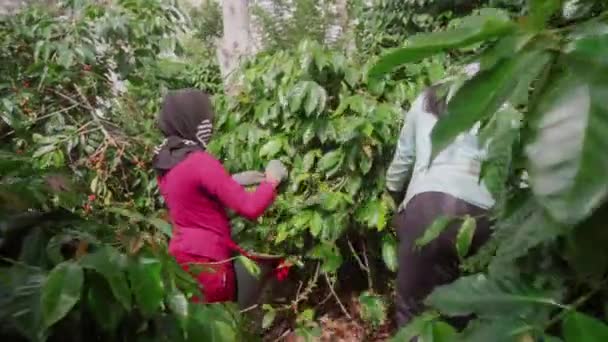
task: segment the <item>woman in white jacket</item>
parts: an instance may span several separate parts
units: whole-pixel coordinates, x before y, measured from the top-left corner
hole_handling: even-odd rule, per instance
[[[446,112],[447,103],[458,87],[449,81],[428,88],[416,99],[407,113],[394,158],[387,172],[387,189],[394,194],[403,193],[406,187],[405,195],[394,221],[399,239],[399,268],[397,278],[396,318],[398,326],[404,326],[414,317],[424,311],[423,302],[436,286],[452,282],[459,276],[459,260],[455,247],[455,240],[460,222],[454,221],[439,237],[420,249],[415,248],[415,241],[422,236],[427,228],[440,216],[461,217],[468,215],[477,218],[477,227],[471,249],[472,253],[490,236],[490,230],[486,212],[494,203],[494,199],[479,178],[481,165],[485,151],[479,146],[476,128],[459,136],[431,162],[431,132],[434,126]],[[452,322],[460,329],[467,320],[456,319]],[[468,73],[472,74],[477,71],[469,67]]]

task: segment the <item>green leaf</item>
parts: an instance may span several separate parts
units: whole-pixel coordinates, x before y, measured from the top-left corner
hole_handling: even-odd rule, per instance
[[[301,107],[308,90],[308,84],[305,82],[300,82],[294,86],[291,90],[289,94],[289,109],[293,112],[297,112]]]
[[[561,4],[562,0],[529,0],[529,22],[532,29],[536,30],[540,30],[544,28],[547,22],[553,14],[554,14],[561,8]]]
[[[463,258],[467,256],[469,252],[471,244],[472,243],[476,228],[476,222],[475,218],[467,215],[464,220],[458,232],[456,240],[456,247],[459,258]]]
[[[342,161],[344,157],[344,153],[340,149],[336,149],[338,150],[331,151],[327,153],[319,160],[317,168],[321,172],[326,172],[338,166]]]
[[[390,235],[387,234],[383,239],[382,246],[382,254],[383,260],[388,269],[393,272],[396,272],[398,268],[397,245],[397,241]]]
[[[269,141],[261,147],[259,155],[263,158],[264,157],[272,158],[273,157],[281,151],[283,144],[283,140],[278,138]]]
[[[35,151],[32,156],[34,158],[38,158],[42,156],[57,150],[57,146],[53,144],[49,144],[51,145],[46,145],[42,146]]]
[[[490,70],[482,71],[471,80],[463,85],[449,102],[447,110],[449,114],[441,118],[433,128],[431,135],[433,152],[432,158],[448,146],[460,134],[472,128],[479,121],[495,113],[514,92],[519,81],[519,74],[538,72],[550,61],[550,54],[539,51],[525,51],[510,59],[502,61]]]
[[[381,57],[379,61],[369,70],[369,77],[375,77],[389,72],[393,69],[404,64],[417,62],[425,58],[446,50],[463,47],[482,41],[491,39],[505,35],[511,32],[515,26],[507,17],[494,15],[480,16],[476,15],[469,19],[473,19],[470,24],[462,27],[446,31],[419,35],[415,36],[407,42],[406,47],[398,49]]]
[[[534,289],[519,281],[503,279],[491,279],[482,274],[478,274],[459,278],[450,284],[437,287],[427,298],[425,302],[442,313],[451,316],[465,316],[471,314],[475,314],[481,317],[494,317],[498,315],[505,315],[514,316],[526,311],[535,309],[539,306],[546,306],[563,307],[555,299],[542,292]]]
[[[605,74],[608,69],[608,60],[605,58],[608,53],[608,34],[590,35],[574,40],[567,45],[565,49],[566,53],[565,55],[570,66],[575,70],[577,75],[583,75],[590,79],[605,79]]]
[[[437,238],[444,230],[448,228],[449,224],[455,219],[452,217],[445,216],[441,216],[436,219],[433,222],[424,232],[423,236],[419,238],[414,242],[417,247],[422,247],[426,245]]]
[[[94,277],[92,281],[88,284],[89,288],[87,293],[86,302],[95,321],[101,326],[103,330],[108,332],[113,333],[118,326],[125,315],[125,312],[120,303],[115,300],[107,283],[100,279],[102,281],[94,281],[98,279]]]
[[[421,340],[427,342],[450,342],[458,340],[456,330],[450,325],[444,322],[436,321],[426,325],[421,335]]]
[[[269,329],[272,324],[273,323],[276,316],[276,312],[274,309],[270,308],[271,309],[267,310],[263,317],[262,324],[262,328],[265,329]]]
[[[130,310],[132,303],[132,296],[124,270],[126,263],[125,256],[111,246],[105,245],[99,249],[82,257],[79,261],[80,265],[84,268],[93,270],[103,276],[109,284],[115,298],[123,305],[126,310]]]
[[[128,269],[128,274],[132,290],[135,296],[136,302],[141,311],[146,315],[152,315],[158,311],[162,303],[164,295],[164,286],[161,275],[162,269],[162,265],[159,260],[146,257],[138,257],[130,262]]]
[[[333,273],[339,269],[342,264],[343,260],[342,256],[339,251],[335,246],[326,243],[322,243],[317,245],[308,253],[312,258],[317,259],[322,261],[322,271],[326,273]]]
[[[385,203],[380,199],[371,199],[362,207],[356,212],[356,216],[358,221],[365,224],[370,227],[376,227],[380,231],[384,230],[387,223],[388,209]]]
[[[608,137],[605,133],[608,129],[608,84],[591,84],[580,81],[577,77],[571,74],[565,74],[551,81],[549,88],[542,94],[532,125],[535,135],[534,139],[526,146],[531,186],[540,203],[547,209],[552,216],[560,222],[568,224],[576,223],[590,215],[592,211],[600,205],[608,193],[608,153]]]
[[[437,314],[427,312],[422,314],[415,317],[404,327],[400,329],[397,333],[390,341],[393,342],[399,342],[410,341],[414,338],[423,334],[427,326],[437,320],[438,316]]]
[[[178,316],[178,317],[185,318],[188,316],[188,301],[185,295],[180,290],[174,289],[170,295],[169,293],[168,300],[168,305],[172,312]]]
[[[315,210],[312,214],[310,221],[310,231],[313,236],[316,237],[320,234],[323,228],[323,219],[320,213],[316,211]]]
[[[66,261],[56,266],[50,273],[43,287],[41,300],[42,306],[42,317],[44,326],[48,328],[66,316],[68,313],[76,304],[80,300],[84,276],[81,266],[71,261]]]
[[[481,319],[471,322],[463,332],[461,337],[461,341],[472,342],[485,342],[489,341],[496,342],[512,342],[514,341],[523,342],[527,341],[519,338],[523,332],[530,328],[526,321],[512,316],[506,316],[499,319]],[[546,340],[541,340],[544,342],[550,342]]]
[[[359,164],[359,168],[361,172],[365,175],[370,171],[373,164],[372,159],[365,154],[362,154],[360,157]]]
[[[325,108],[326,103],[327,99],[327,95],[325,89],[315,82],[310,82],[308,86],[308,92],[305,103],[304,108],[307,115],[309,115],[315,112],[322,112]]]
[[[306,172],[310,171],[314,165],[315,160],[317,155],[321,152],[317,150],[313,150],[308,152],[307,152],[303,159],[303,165],[302,169],[305,173]]]
[[[160,218],[147,218],[146,221],[151,225],[170,238],[172,237],[172,228],[171,224],[164,220]]]
[[[248,272],[251,275],[257,278],[260,276],[261,272],[259,265],[254,261],[242,255],[238,255],[240,256],[237,256],[237,260],[242,263],[242,264]]]
[[[306,127],[302,135],[302,140],[303,144],[307,144],[314,138],[316,134],[315,130],[315,126],[313,122],[310,122]]]
[[[608,324],[595,318],[579,312],[573,311],[565,317],[562,328],[565,342],[599,342],[608,341]]]
[[[387,317],[386,305],[382,297],[368,292],[363,292],[359,297],[359,302],[361,305],[361,318],[365,321],[370,323],[375,327],[379,326],[384,323]]]

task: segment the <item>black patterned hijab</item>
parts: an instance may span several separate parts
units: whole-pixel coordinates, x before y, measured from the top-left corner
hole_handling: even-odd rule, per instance
[[[209,96],[204,92],[194,89],[182,89],[171,92],[165,96],[158,119],[158,125],[165,137],[163,143],[155,148],[155,155],[153,159],[153,168],[161,175],[168,171],[184,159],[191,152],[199,150],[205,150],[212,134],[212,122],[214,115],[213,108]]]

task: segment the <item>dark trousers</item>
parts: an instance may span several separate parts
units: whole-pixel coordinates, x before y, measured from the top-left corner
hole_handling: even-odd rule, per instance
[[[396,320],[398,326],[402,327],[406,325],[417,315],[424,311],[423,301],[433,290],[437,286],[453,282],[459,275],[459,259],[455,248],[456,235],[463,220],[456,220],[436,239],[420,249],[415,249],[415,241],[422,236],[425,230],[441,215],[462,217],[468,214],[476,218],[476,231],[470,249],[471,254],[476,252],[479,248],[490,236],[490,225],[485,210],[470,204],[447,194],[438,192],[428,192],[416,195],[408,203],[405,209],[398,213],[394,220],[399,240],[399,267],[397,277]],[[468,318],[452,318],[447,320],[459,329],[465,328]]]

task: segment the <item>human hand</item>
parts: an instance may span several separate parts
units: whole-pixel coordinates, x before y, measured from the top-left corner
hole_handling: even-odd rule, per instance
[[[286,179],[288,175],[288,171],[282,162],[278,160],[271,160],[268,164],[266,168],[266,172],[265,173],[267,180],[273,183],[280,183]]]
[[[232,175],[232,177],[235,181],[241,185],[246,186],[256,185],[260,183],[265,180],[265,174],[261,172],[255,171],[246,171],[244,172],[243,172]]]

